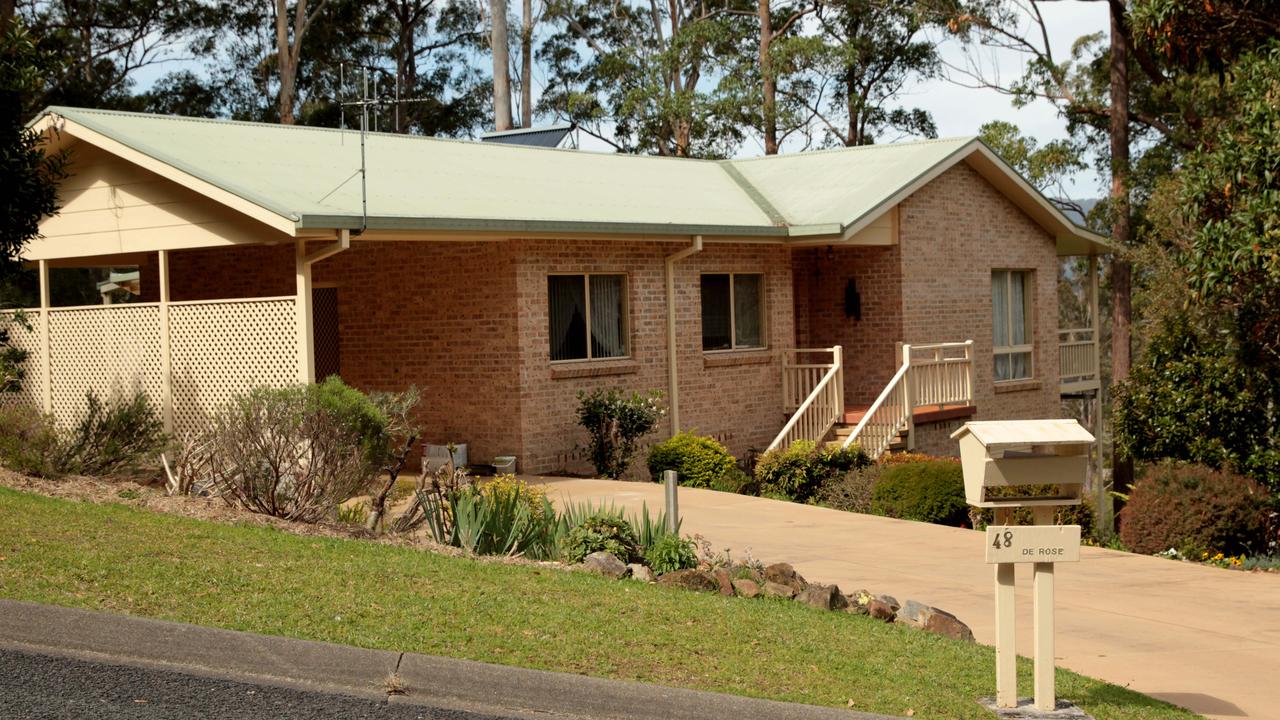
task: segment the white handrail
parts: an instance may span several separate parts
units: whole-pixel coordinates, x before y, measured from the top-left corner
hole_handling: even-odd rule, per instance
[[[911,408],[906,396],[906,381],[911,367],[909,362],[903,362],[895,374],[844,442],[841,448],[848,448],[865,434],[870,442],[861,442],[862,449],[872,458],[878,458],[888,447],[905,426],[910,417]],[[906,349],[904,355],[910,352]]]
[[[797,368],[811,371],[817,368],[827,367],[825,372],[768,447],[765,452],[781,447],[788,447],[798,440],[821,441],[844,413],[842,349],[839,345],[831,348],[795,350],[794,353],[817,352],[831,352],[833,361],[829,366],[791,365],[784,364],[784,392],[789,397],[795,390],[786,370]]]

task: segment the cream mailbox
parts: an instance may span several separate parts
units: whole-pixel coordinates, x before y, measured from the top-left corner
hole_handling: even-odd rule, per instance
[[[1015,565],[1019,563],[1033,563],[1034,639],[1034,703],[1037,710],[1052,711],[1057,707],[1054,684],[1054,563],[1079,560],[1080,527],[1053,525],[1055,507],[1080,504],[1093,436],[1074,420],[970,421],[951,436],[959,441],[967,502],[974,506],[994,509],[994,522],[986,529],[985,562],[996,565],[996,619],[997,709],[1017,707],[1014,601]],[[1035,525],[1013,525],[1013,510],[1030,507]]]

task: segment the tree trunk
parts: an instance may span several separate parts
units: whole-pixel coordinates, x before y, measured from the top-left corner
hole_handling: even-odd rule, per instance
[[[776,104],[776,94],[777,86],[770,57],[770,49],[774,36],[771,19],[770,0],[758,0],[759,33],[759,63],[762,79],[763,103],[762,107],[764,144],[765,155],[774,155],[778,153],[778,134]]]
[[[532,0],[523,0],[521,42],[521,77],[520,81],[521,101],[521,127],[528,128],[532,126],[532,77],[533,35],[534,25]]]
[[[296,56],[293,48],[301,39],[295,36],[291,44],[289,36],[289,20],[286,0],[276,0],[276,49],[279,83],[278,98],[278,107],[279,123],[289,125],[295,124],[294,111],[296,96]],[[305,17],[306,0],[298,0],[296,11],[298,17]]]
[[[503,131],[512,129],[513,124],[511,106],[511,97],[508,40],[507,11],[507,0],[490,0],[491,24],[491,44],[493,67],[493,106],[496,131]]]
[[[1123,253],[1130,244],[1130,211],[1128,177],[1130,171],[1128,65],[1126,37],[1129,29],[1123,0],[1110,0],[1111,30],[1110,53],[1110,141],[1112,181],[1110,194],[1113,220],[1112,237],[1118,250]],[[1131,318],[1131,271],[1128,259],[1117,253],[1112,263],[1113,320],[1112,325],[1112,383],[1127,379],[1131,364],[1130,322]],[[1113,458],[1113,487],[1116,492],[1126,493],[1131,486],[1133,477],[1132,461]]]
[[[14,18],[16,11],[16,0],[0,0],[0,30],[7,31],[10,24]]]

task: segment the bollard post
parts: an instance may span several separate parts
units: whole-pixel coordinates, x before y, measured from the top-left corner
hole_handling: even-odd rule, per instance
[[[663,474],[665,486],[666,516],[668,528],[672,533],[677,533],[679,528],[678,501],[677,495],[678,481],[678,476],[676,471],[672,470],[665,470]]]

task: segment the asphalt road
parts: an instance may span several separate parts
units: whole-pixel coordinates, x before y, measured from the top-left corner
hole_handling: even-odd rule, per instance
[[[212,720],[289,720],[293,719],[394,720],[508,720],[497,716],[412,705],[393,704],[351,696],[216,679],[175,672],[0,649],[0,720],[69,719],[74,718],[147,720],[205,718]]]

